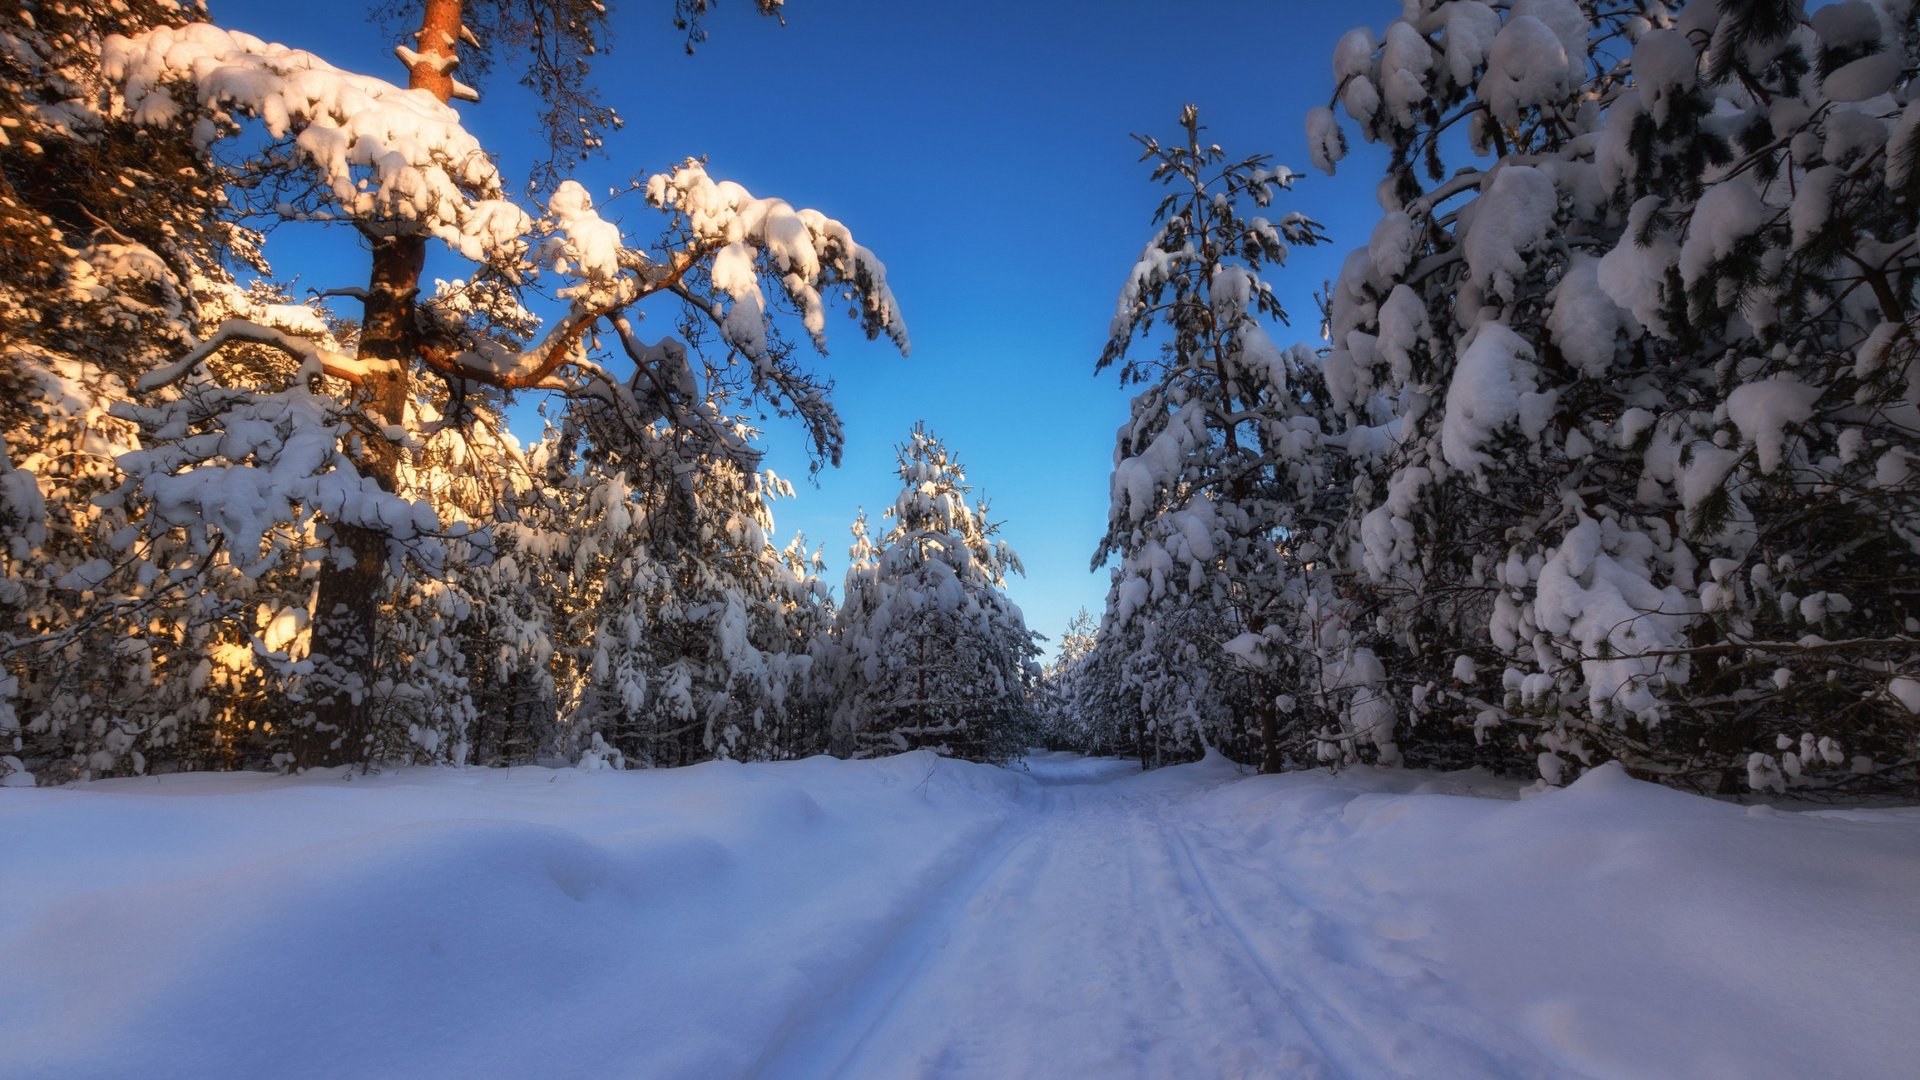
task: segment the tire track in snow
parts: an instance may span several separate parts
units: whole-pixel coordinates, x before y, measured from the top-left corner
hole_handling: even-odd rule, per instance
[[[928,959],[944,943],[944,930],[954,924],[984,886],[1038,833],[1054,794],[1042,788],[1043,809],[1036,812],[1020,807],[1012,811],[1015,817],[992,834],[972,860],[914,902],[921,910],[890,931],[886,943],[832,992],[800,1007],[775,1034],[748,1075],[759,1080],[808,1080],[839,1075],[875,1031],[882,1028],[912,985],[926,971]]]
[[[1343,1049],[1370,1046],[1374,1041],[1354,1027],[1336,1007],[1324,1010],[1342,1020],[1343,1034],[1351,1037],[1342,1039],[1331,1037],[1326,1024],[1311,1017],[1298,999],[1307,991],[1303,983],[1285,978],[1266,960],[1239,919],[1225,906],[1210,879],[1200,868],[1188,839],[1172,826],[1162,824],[1160,832],[1166,852],[1192,896],[1203,898],[1217,919],[1237,943],[1239,957],[1261,977],[1298,1026],[1311,1039],[1322,1059],[1341,1073],[1352,1076],[1381,1076],[1392,1068],[1376,1051],[1364,1065],[1357,1064]],[[1322,995],[1310,995],[1327,1007],[1332,1005]],[[1297,899],[1288,895],[1287,901],[1298,908]]]
[[[765,1078],[874,1077],[1270,1076],[1429,1077],[1563,1075],[1497,1022],[1451,1003],[1438,973],[1363,923],[1387,898],[1336,876],[1335,887],[1355,892],[1351,918],[1264,855],[1243,866],[1202,821],[1182,812],[1193,792],[1143,793],[1084,784],[1070,789],[1043,786],[1014,801],[1008,821],[875,935],[864,957],[833,972],[831,989],[796,1003],[748,1075]]]
[[[1143,1076],[1189,1075],[1319,1077],[1337,1069],[1335,1052],[1305,1018],[1268,1003],[1268,992],[1287,1002],[1286,981],[1260,966],[1245,942],[1235,947],[1223,913],[1181,866],[1181,855],[1160,823],[1172,800],[1085,789],[1071,792],[1043,789],[1031,821],[938,892],[938,901],[897,931],[893,942],[863,974],[795,1020],[769,1048],[754,1075],[771,1078],[842,1076]]]

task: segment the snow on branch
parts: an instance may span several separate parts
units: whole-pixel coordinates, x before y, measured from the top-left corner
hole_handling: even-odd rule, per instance
[[[575,388],[571,382],[554,377],[559,368],[570,363],[591,377],[600,375],[599,368],[586,359],[581,345],[596,321],[611,317],[647,296],[676,288],[683,277],[701,260],[698,250],[678,256],[670,266],[642,267],[642,273],[591,279],[579,288],[566,290],[573,294],[570,310],[531,347],[515,352],[502,349],[483,339],[472,348],[455,351],[429,345],[422,351],[425,362],[437,371],[500,389],[512,390],[536,388],[566,391]],[[630,262],[631,251],[607,251],[604,268],[614,274]],[[594,263],[582,269],[596,269],[602,264]]]
[[[755,197],[737,182],[712,180],[700,164],[690,159],[672,172],[649,178],[646,197],[656,206],[681,214],[695,240],[716,247],[712,274],[713,284],[734,302],[718,321],[728,344],[757,359],[769,353],[765,323],[766,301],[758,281],[763,267],[777,275],[789,299],[799,308],[806,329],[817,348],[825,348],[823,290],[836,285],[851,285],[850,301],[857,298],[863,330],[871,337],[884,333],[905,355],[910,347],[904,320],[886,279],[886,267],[873,253],[856,242],[845,225],[812,209],[796,210],[781,199]]]
[[[220,349],[235,343],[257,344],[277,349],[300,361],[299,377],[303,380],[320,374],[358,385],[376,367],[388,361],[354,358],[322,346],[310,339],[247,320],[228,320],[210,337],[173,362],[142,376],[135,387],[141,392],[148,393],[183,380]]]
[[[557,186],[539,222],[503,196],[500,178],[490,158],[453,111],[429,93],[342,71],[311,54],[203,24],[108,39],[104,68],[124,97],[123,110],[134,122],[158,126],[192,122],[204,143],[233,128],[241,118],[257,119],[274,139],[290,139],[300,168],[309,171],[331,205],[326,209],[368,229],[417,231],[440,239],[464,257],[503,268],[517,281],[532,263],[573,279],[559,294],[572,308],[535,347],[518,353],[457,342],[428,350],[428,366],[499,388],[567,388],[552,379],[558,367],[581,356],[580,344],[596,322],[658,292],[677,292],[686,274],[701,266],[730,305],[707,304],[727,344],[741,352],[765,380],[779,369],[780,349],[771,336],[763,276],[776,278],[817,348],[825,345],[824,296],[836,287],[855,306],[868,337],[884,333],[906,352],[908,336],[882,262],[854,240],[845,225],[814,210],[796,210],[782,200],[756,198],[735,182],[714,182],[696,162],[648,181],[650,203],[682,218],[692,243],[664,266],[624,243],[620,228],[598,215],[585,188],[571,181]],[[226,341],[245,340],[275,346],[307,360],[310,347],[256,327],[236,327],[148,379],[156,386],[178,379]],[[352,379],[351,361],[332,355],[321,362],[327,373]],[[528,236],[544,238],[530,250]]]
[[[219,124],[230,128],[241,117],[257,119],[274,138],[288,138],[340,214],[361,224],[401,225],[426,232],[477,263],[517,254],[530,223],[526,212],[503,198],[499,173],[479,142],[461,126],[458,114],[425,91],[403,89],[385,81],[340,70],[312,54],[199,22],[181,27],[163,27],[134,38],[110,36],[103,50],[103,70],[124,97],[123,110],[136,123],[162,127],[201,118],[197,132],[202,142],[211,142]]]
[[[296,388],[227,403],[222,429],[122,455],[119,462],[150,504],[150,529],[185,529],[201,547],[224,535],[234,567],[256,579],[281,562],[289,550],[271,539],[275,530],[319,513],[332,521],[378,531],[423,565],[433,566],[444,557],[444,529],[432,504],[383,490],[373,478],[363,476],[339,449],[345,423],[335,416],[333,399]]]

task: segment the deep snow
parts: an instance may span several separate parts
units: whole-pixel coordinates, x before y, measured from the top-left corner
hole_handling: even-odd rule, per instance
[[[642,772],[407,770],[374,777],[199,775],[0,792],[0,1077],[1409,1076],[1908,1077],[1920,1049],[1920,811],[1783,811],[1723,804],[1641,784],[1605,767],[1563,790],[1515,801],[1513,786],[1484,777],[1367,770],[1248,778],[1221,759],[1143,774],[1125,763],[1040,754],[1011,771],[913,754],[875,762],[811,761]]]

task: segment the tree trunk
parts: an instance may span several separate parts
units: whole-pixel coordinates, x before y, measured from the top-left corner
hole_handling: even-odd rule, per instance
[[[918,636],[917,646],[918,658],[918,696],[915,715],[915,724],[923,733],[931,726],[927,713],[927,634],[924,629]]]
[[[1255,698],[1261,703],[1260,712],[1263,754],[1260,772],[1268,774],[1281,772],[1284,764],[1279,746],[1278,711],[1270,694]]]
[[[386,588],[387,536],[378,530],[330,522],[332,537],[318,582],[313,639],[313,723],[295,746],[296,764],[303,767],[367,762],[370,758],[381,603]],[[383,429],[402,426],[410,393],[410,373],[420,351],[416,302],[426,250],[425,235],[401,230],[385,235],[372,235],[373,261],[358,351],[359,359],[385,362],[371,365],[363,385],[356,390],[363,420],[350,435],[349,454],[359,472],[389,493],[397,489],[400,448]],[[462,0],[425,0],[416,61],[410,67],[409,88],[428,90],[443,102],[450,100],[453,84],[451,69],[461,25]]]

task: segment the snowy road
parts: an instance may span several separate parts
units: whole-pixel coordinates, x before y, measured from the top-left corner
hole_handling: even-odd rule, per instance
[[[1419,999],[1417,965],[1401,980],[1380,973],[1381,956],[1358,957],[1330,919],[1274,878],[1255,882],[1259,908],[1248,911],[1224,898],[1241,893],[1214,885],[1233,861],[1181,807],[1193,794],[1188,785],[1138,791],[1137,769],[1114,762],[1104,775],[1034,769],[1041,786],[1022,815],[982,847],[972,867],[939,892],[869,971],[822,1003],[814,1021],[772,1046],[754,1075],[780,1080],[828,1076],[1059,1077],[1550,1075],[1552,1062],[1485,1047],[1455,1033],[1476,1027],[1474,1019],[1438,1001],[1411,1015],[1407,1007]]]
[[[1483,776],[1364,770],[1251,778],[1220,759],[1143,774],[1126,763],[1040,755],[1023,772],[945,761],[922,753],[869,762],[810,761],[623,773],[570,770],[402,770],[380,776],[182,776],[0,792],[0,1079],[337,1077],[706,1080],[1300,1077],[1897,1078],[1920,1056],[1920,811],[1783,812],[1682,796],[1600,768],[1567,789],[1516,800],[1516,785]]]

